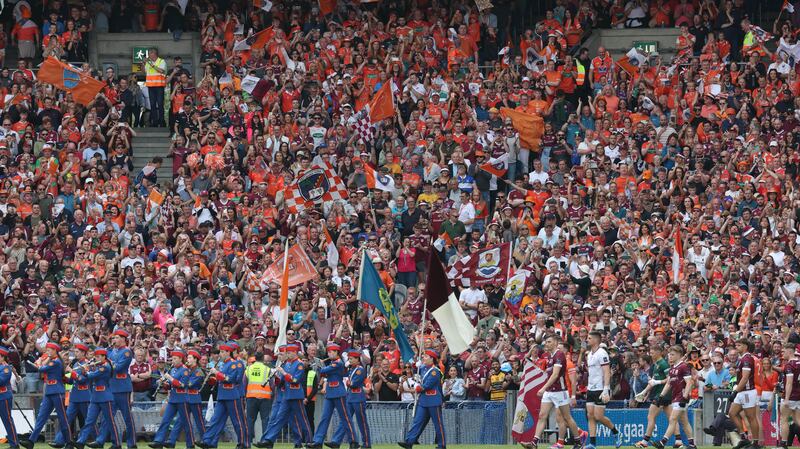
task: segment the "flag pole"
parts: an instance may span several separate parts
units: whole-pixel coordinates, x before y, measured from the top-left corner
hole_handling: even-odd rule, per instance
[[[418,340],[417,356],[417,360],[421,362],[421,358],[423,347],[425,329],[427,318],[427,298],[424,298],[423,306],[423,310],[421,322],[420,333]],[[412,411],[412,420],[415,416],[419,399],[419,394],[415,394],[414,403]],[[419,377],[419,367],[415,367],[416,371],[414,375],[415,379],[421,384]],[[429,251],[429,268],[430,270],[430,265],[434,256],[434,251]]]
[[[281,290],[279,304],[280,309],[279,322],[279,334],[276,343],[276,347],[286,343],[287,339],[286,334],[286,327],[288,324],[289,304],[288,299],[288,264],[289,240],[287,237],[285,244],[284,259],[284,265],[281,280]],[[286,306],[284,311],[283,304],[283,298],[286,298]]]

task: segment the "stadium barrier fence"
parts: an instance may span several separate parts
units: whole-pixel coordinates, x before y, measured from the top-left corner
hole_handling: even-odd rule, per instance
[[[448,402],[444,404],[443,417],[448,444],[491,445],[514,444],[511,433],[517,394],[510,391],[505,401],[476,401]],[[413,402],[384,402],[372,401],[367,403],[367,420],[370,427],[373,444],[393,444],[403,439],[413,420]],[[698,445],[708,446],[712,444],[712,437],[703,433],[704,423],[710,424],[717,414],[726,413],[730,403],[731,393],[728,389],[705,393],[703,398],[691,405],[689,412]],[[623,436],[623,446],[631,446],[643,438],[647,423],[647,408],[642,405],[631,407],[627,401],[612,401],[607,406],[607,415],[618,427]],[[150,439],[160,423],[163,406],[162,402],[133,402],[132,407],[137,434],[142,439]],[[762,432],[761,439],[765,445],[774,445],[778,435],[778,404],[774,402],[761,404]],[[41,401],[41,395],[17,394],[14,399],[31,423]],[[598,446],[611,446],[615,442],[609,430],[602,426],[597,430]],[[579,401],[572,413],[580,428],[586,428],[585,402]],[[554,441],[558,429],[552,414],[546,428],[545,436]],[[434,429],[429,425],[420,438],[420,444],[434,444]],[[662,414],[657,418],[654,435],[661,436],[667,425],[667,418]],[[54,420],[50,420],[43,434],[47,440],[51,440],[55,432]],[[320,395],[317,400],[314,422],[319,422],[324,396]],[[29,428],[20,414],[14,422],[20,430]],[[229,422],[223,440],[234,441],[234,435]],[[261,435],[262,423],[257,419],[253,433],[257,440]],[[338,425],[338,417],[334,414],[328,436],[332,435]],[[115,419],[118,429],[125,429],[121,414],[116,414]],[[284,432],[279,441],[290,442],[288,432]],[[534,424],[533,416],[526,419],[526,427]]]

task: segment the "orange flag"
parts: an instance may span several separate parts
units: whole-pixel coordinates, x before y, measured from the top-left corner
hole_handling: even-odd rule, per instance
[[[104,87],[103,83],[52,57],[48,57],[42,64],[38,73],[39,80],[45,83],[51,84],[60,89],[71,93],[74,99],[81,104],[86,105],[93,101],[97,94]]]
[[[156,206],[160,206],[164,201],[165,198],[163,194],[160,193],[157,189],[153,188],[150,193],[148,197],[150,202],[156,205]]]
[[[370,109],[369,114],[371,122],[375,123],[384,119],[393,117],[395,113],[393,97],[391,86],[391,81],[387,80],[383,85],[376,93],[369,104]]]
[[[615,62],[622,70],[626,71],[629,75],[633,75],[637,72],[637,68],[632,64],[628,56],[624,56]]]
[[[299,245],[295,244],[288,249],[289,278],[287,280],[289,287],[293,287],[315,278],[319,275],[313,263],[305,251]],[[283,261],[277,261],[266,269],[262,275],[261,282],[268,285],[269,283],[278,279],[282,279],[282,275],[284,266]]]
[[[543,134],[544,125],[543,118],[540,116],[517,111],[506,107],[500,109],[500,115],[504,118],[511,118],[513,127],[520,133],[520,142],[523,148],[531,150],[538,150],[541,142],[541,137]]]
[[[337,0],[319,0],[320,11],[323,16],[333,13],[337,6]]]
[[[251,49],[258,49],[265,48],[274,35],[274,28],[271,26],[251,35],[241,41],[236,42],[234,46],[234,50],[239,51],[245,51]]]

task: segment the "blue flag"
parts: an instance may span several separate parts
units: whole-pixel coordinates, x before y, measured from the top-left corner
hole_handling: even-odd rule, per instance
[[[359,300],[375,306],[380,313],[387,319],[389,325],[394,332],[398,347],[401,353],[401,359],[408,362],[414,358],[414,353],[404,332],[399,322],[399,319],[394,308],[393,301],[373,264],[366,255],[362,255],[361,270],[357,292],[357,297]]]

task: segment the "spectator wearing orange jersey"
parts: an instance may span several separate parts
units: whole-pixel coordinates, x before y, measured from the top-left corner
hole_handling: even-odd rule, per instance
[[[648,25],[652,28],[663,27],[667,27],[671,24],[672,10],[669,4],[662,0],[657,0],[650,5],[650,15],[651,19]]]

